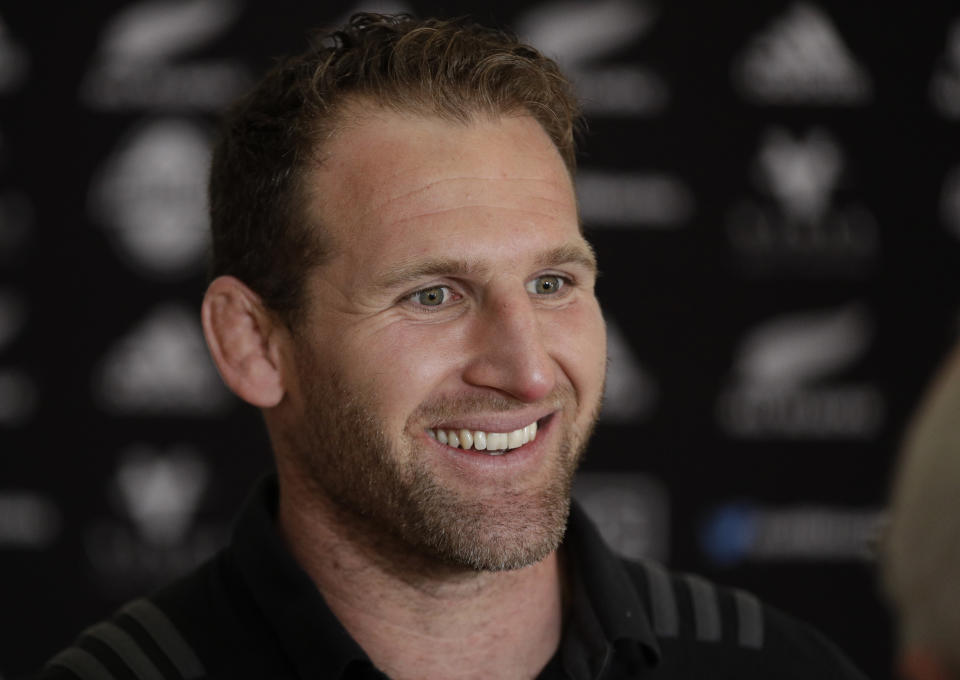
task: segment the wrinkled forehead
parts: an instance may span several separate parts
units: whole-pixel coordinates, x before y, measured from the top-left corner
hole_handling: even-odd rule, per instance
[[[579,229],[576,201],[571,178],[557,149],[537,121],[525,115],[458,121],[373,109],[349,119],[326,141],[321,162],[312,170],[307,182],[308,204],[337,243],[344,244],[356,239],[398,237],[423,221],[453,231],[471,224],[508,220],[519,230],[552,221]]]

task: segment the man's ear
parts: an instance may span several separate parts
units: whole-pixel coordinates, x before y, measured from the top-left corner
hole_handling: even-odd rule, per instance
[[[278,405],[285,393],[279,344],[286,335],[282,327],[265,308],[259,296],[238,279],[231,276],[220,276],[209,285],[202,304],[201,317],[205,338],[214,361],[223,380],[231,390],[248,403],[261,408],[268,408]]]

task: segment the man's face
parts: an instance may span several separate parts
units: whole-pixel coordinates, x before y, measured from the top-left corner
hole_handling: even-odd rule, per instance
[[[296,417],[289,440],[297,470],[311,486],[371,532],[384,532],[420,554],[472,569],[517,568],[541,559],[557,547],[565,526],[572,475],[599,408],[605,368],[605,329],[594,291],[595,267],[591,250],[580,233],[572,182],[555,147],[535,120],[527,116],[481,119],[467,125],[377,110],[346,127],[325,145],[324,163],[310,176],[310,209],[329,232],[334,244],[334,257],[307,277],[305,317],[295,334],[288,395]]]

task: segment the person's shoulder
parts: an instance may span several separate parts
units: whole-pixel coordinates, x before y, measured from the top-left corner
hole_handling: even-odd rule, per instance
[[[168,585],[150,596],[136,599],[122,606],[110,617],[85,629],[70,646],[50,658],[36,676],[36,680],[108,680],[133,677],[139,680],[208,680],[231,677],[283,677],[276,669],[263,666],[275,655],[264,652],[270,638],[257,629],[256,621],[224,582],[222,559],[218,556],[184,577]]]
[[[744,678],[810,678],[844,680],[866,680],[864,676],[834,644],[813,627],[761,601],[755,595],[740,589],[721,586],[695,574],[673,572],[654,562],[622,560],[644,604],[661,652],[660,667],[665,674],[683,677],[711,677],[721,668],[725,676]]]

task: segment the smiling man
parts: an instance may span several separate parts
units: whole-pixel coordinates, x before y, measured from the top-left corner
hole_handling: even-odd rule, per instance
[[[210,187],[215,277],[202,304],[202,322],[211,353],[228,387],[264,412],[277,472],[262,481],[244,509],[230,545],[194,573],[89,630],[45,667],[44,678],[573,678],[857,678],[861,676],[821,636],[743,593],[614,557],[570,498],[572,477],[599,411],[605,368],[605,329],[594,290],[597,262],[580,229],[572,179],[577,106],[569,83],[551,61],[507,35],[469,24],[358,14],[342,32],[276,67],[228,116],[214,155]]]

